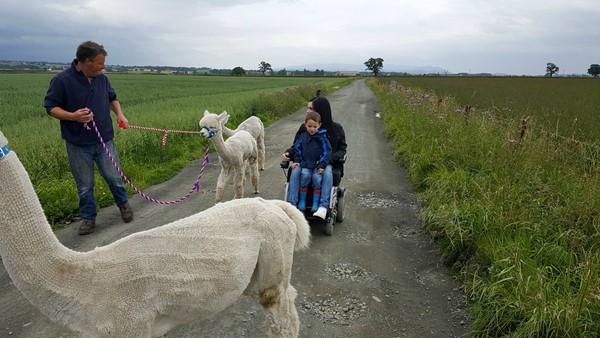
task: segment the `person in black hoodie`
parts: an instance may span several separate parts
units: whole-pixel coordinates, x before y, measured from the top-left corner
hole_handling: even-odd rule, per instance
[[[319,113],[321,117],[321,129],[326,129],[326,134],[330,142],[332,149],[331,163],[327,166],[323,174],[319,207],[325,208],[325,212],[321,209],[316,211],[314,216],[326,219],[326,211],[329,206],[330,194],[333,183],[333,167],[342,171],[341,174],[343,177],[343,164],[339,161],[346,156],[347,147],[344,129],[340,124],[333,121],[330,102],[325,97],[320,97],[320,91],[317,91],[317,95],[308,102],[307,109],[307,113],[311,111],[315,111]],[[282,156],[282,160],[288,161],[294,157],[295,151],[293,146],[286,150]],[[297,131],[294,139],[294,143],[302,132],[307,131],[303,123]],[[298,180],[299,178],[292,175],[289,180]]]
[[[326,134],[326,129],[319,129],[321,125],[320,115],[315,112],[307,112],[304,125],[306,129],[297,139],[294,145],[295,152],[292,165],[291,164],[292,171],[300,172],[299,183],[297,179],[290,181],[289,188],[288,201],[302,211],[306,209],[306,198],[308,189],[308,185],[312,182],[313,202],[311,209],[313,213],[318,211],[319,207],[319,203],[321,192],[322,178],[326,168],[329,164],[331,157],[331,146]],[[297,177],[299,173],[296,173],[292,176]],[[326,213],[327,209],[321,211]]]

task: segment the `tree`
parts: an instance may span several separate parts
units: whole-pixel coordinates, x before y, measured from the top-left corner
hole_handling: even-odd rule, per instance
[[[554,74],[558,73],[559,69],[560,68],[553,63],[547,63],[546,72],[546,76],[552,77]]]
[[[261,61],[259,65],[259,70],[262,74],[264,76],[267,71],[272,71],[272,68],[270,64],[264,61]]]
[[[383,61],[385,61],[381,58],[370,58],[369,60],[364,63],[364,64],[367,68],[365,69],[372,71],[373,75],[376,77],[378,76],[381,68],[383,68]]]
[[[599,74],[600,76],[600,65],[598,64],[591,64],[589,69],[587,70],[588,74],[594,77],[597,77]]]
[[[241,67],[237,66],[239,67],[235,67],[231,72],[231,76],[242,76],[246,75],[246,71]]]

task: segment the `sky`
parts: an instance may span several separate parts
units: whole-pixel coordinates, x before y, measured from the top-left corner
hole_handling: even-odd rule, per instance
[[[222,0],[0,0],[0,60],[27,61],[68,62],[73,60],[77,46],[83,41],[92,40],[104,45],[108,53],[106,64],[130,66],[138,65],[201,67],[229,69],[239,66],[247,70],[257,70],[261,61],[267,62],[275,69],[306,65],[342,64],[346,69],[331,70],[365,70],[364,62],[371,58],[384,59],[382,71],[392,71],[397,65],[438,67],[450,73],[496,73],[516,75],[543,75],[549,62],[559,67],[559,74],[586,74],[591,64],[600,64],[600,0]]]

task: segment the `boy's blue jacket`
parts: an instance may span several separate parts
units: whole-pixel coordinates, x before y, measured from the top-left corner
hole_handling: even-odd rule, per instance
[[[302,133],[295,143],[294,148],[295,152],[293,161],[300,163],[300,167],[310,169],[321,168],[325,169],[327,165],[331,163],[331,156],[332,150],[331,145],[326,135],[326,129],[322,129],[313,135],[311,135],[307,132]]]

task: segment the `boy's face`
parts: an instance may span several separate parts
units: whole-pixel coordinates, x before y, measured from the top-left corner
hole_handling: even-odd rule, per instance
[[[311,119],[310,119],[305,122],[305,126],[307,130],[310,135],[314,135],[319,129],[321,127],[321,123]]]

